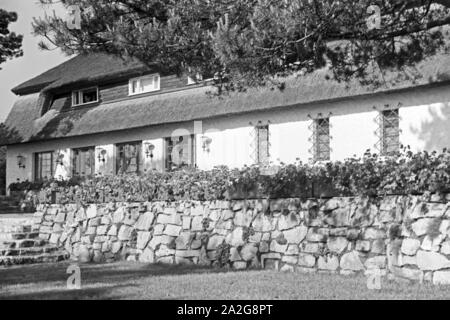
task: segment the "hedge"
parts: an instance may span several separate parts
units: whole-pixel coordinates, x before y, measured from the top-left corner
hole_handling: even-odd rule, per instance
[[[383,158],[368,151],[363,157],[334,162],[311,165],[299,162],[287,165],[281,164],[274,175],[266,175],[261,167],[253,166],[230,170],[226,167],[217,167],[210,171],[204,171],[193,169],[164,173],[152,172],[141,175],[97,176],[90,179],[72,179],[68,181],[49,181],[38,183],[24,182],[10,185],[10,190],[40,190],[39,197],[40,202],[74,202],[81,201],[91,203],[95,202],[128,201],[134,202],[158,200],[214,200],[254,198],[299,198],[345,196],[377,196],[389,194],[449,193],[450,189],[450,152],[446,148],[441,152],[425,152],[413,153],[407,148],[396,156]]]

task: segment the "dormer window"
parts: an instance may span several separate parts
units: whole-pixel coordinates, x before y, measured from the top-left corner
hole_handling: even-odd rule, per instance
[[[194,77],[192,77],[188,76],[188,83],[186,84],[191,85],[197,84],[203,81],[203,76],[199,74],[198,74]]]
[[[92,88],[74,91],[72,93],[72,106],[78,106],[93,103],[98,102],[98,88],[97,87],[93,88]]]
[[[159,74],[152,74],[154,75],[150,75],[132,79],[130,79],[129,84],[129,95],[134,95],[146,93],[160,90],[160,78]]]

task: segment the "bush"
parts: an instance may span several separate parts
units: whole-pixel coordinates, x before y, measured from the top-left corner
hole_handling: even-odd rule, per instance
[[[282,165],[274,175],[264,175],[260,167],[253,166],[230,170],[226,166],[218,167],[210,171],[187,169],[181,171],[164,173],[152,172],[141,175],[98,176],[91,179],[71,179],[67,181],[47,181],[39,183],[22,182],[10,185],[10,190],[41,190],[40,196],[41,201],[52,197],[57,191],[59,201],[73,202],[78,201],[95,202],[114,201],[189,200],[221,200],[233,198],[299,198],[345,196],[376,196],[390,194],[448,193],[450,189],[450,151],[445,150],[441,153],[433,152],[412,153],[409,149],[404,149],[402,153],[395,157],[383,158],[368,152],[361,158],[315,165],[310,165],[299,162],[295,164]]]

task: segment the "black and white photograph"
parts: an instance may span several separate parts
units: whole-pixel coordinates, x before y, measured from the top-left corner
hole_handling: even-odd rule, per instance
[[[167,318],[186,319],[252,317],[272,320],[282,308],[276,301],[335,300],[450,300],[450,0],[0,0],[0,300],[169,300],[172,304],[163,309]]]

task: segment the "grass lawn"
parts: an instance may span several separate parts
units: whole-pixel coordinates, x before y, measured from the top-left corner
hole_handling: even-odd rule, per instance
[[[383,280],[381,291],[367,290],[365,277],[347,277],[338,275],[287,273],[268,271],[257,271],[235,272],[192,266],[152,265],[125,262],[103,265],[81,265],[82,290],[70,290],[66,289],[68,263],[25,266],[0,269],[0,299],[210,299],[217,300],[240,299],[446,299],[450,298],[450,287],[436,287],[428,285],[401,283]]]

